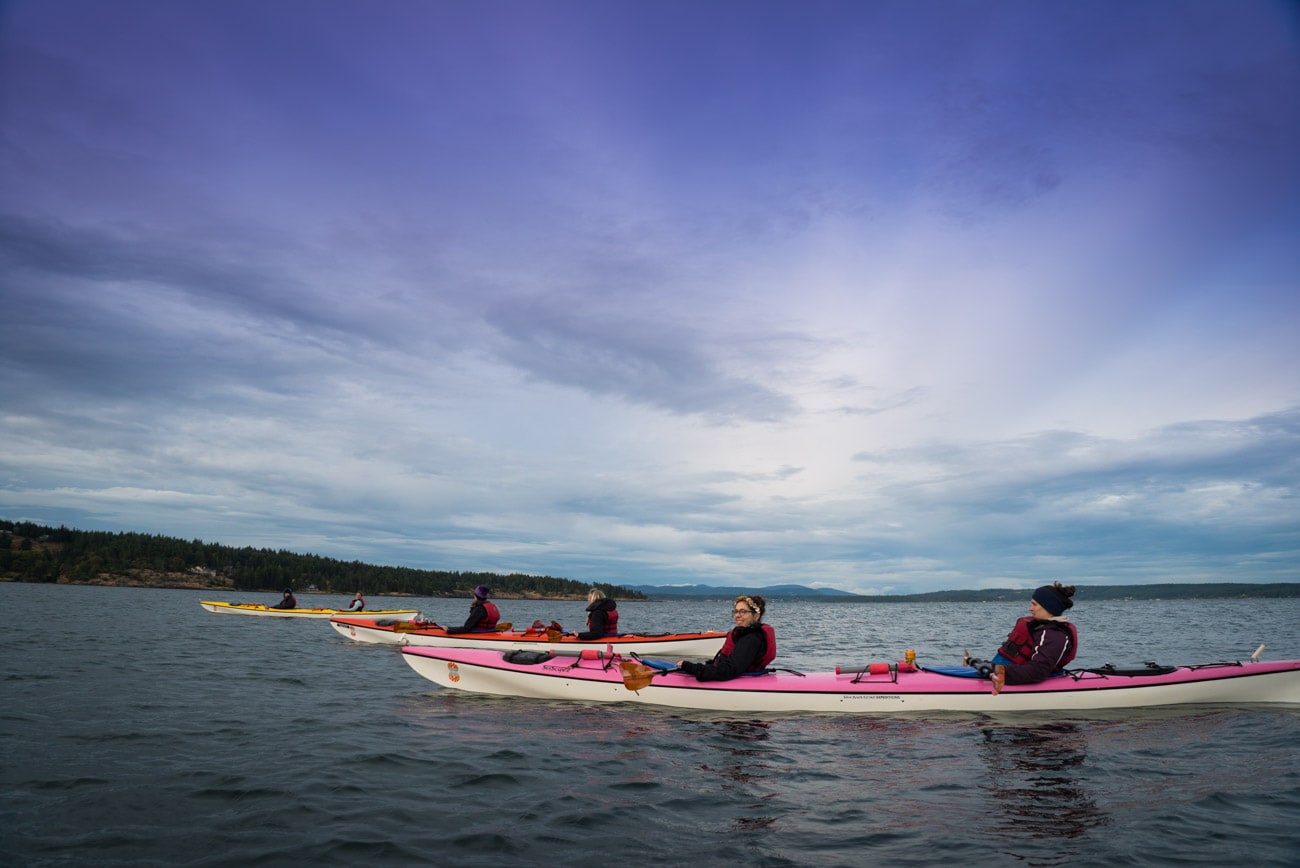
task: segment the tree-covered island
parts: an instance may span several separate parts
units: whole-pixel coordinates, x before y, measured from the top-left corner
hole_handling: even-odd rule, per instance
[[[85,531],[0,520],[0,580],[33,582],[272,592],[288,586],[296,591],[349,594],[359,589],[373,595],[447,597],[468,596],[477,585],[488,584],[498,598],[549,599],[584,599],[590,588],[599,587],[607,596],[625,600],[646,599],[643,593],[614,584],[581,582],[549,576],[430,570],[374,565],[282,550],[242,548],[142,533]]]

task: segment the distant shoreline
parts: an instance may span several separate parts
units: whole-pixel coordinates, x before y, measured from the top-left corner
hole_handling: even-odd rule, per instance
[[[759,594],[772,600],[836,603],[986,602],[1027,604],[1031,589],[1042,582],[1027,580],[1025,587],[890,594],[860,594],[787,582],[762,587],[706,584],[637,585],[520,573],[502,574],[375,565],[283,550],[244,548],[133,532],[87,531],[0,519],[0,581],[195,590],[214,594],[277,594],[286,586],[299,593],[350,597],[356,590],[374,596],[441,599],[467,598],[478,585],[488,585],[499,600],[583,600],[593,587],[615,600],[662,602],[731,600],[742,594]],[[1087,585],[1061,577],[1062,582],[1077,586],[1076,601],[1211,599],[1279,599],[1300,597],[1300,576],[1293,581],[1269,583],[1208,582],[1131,585]],[[859,581],[873,581],[867,573]]]
[[[234,588],[230,585],[218,585],[194,580],[188,575],[178,574],[175,579],[163,579],[146,581],[126,576],[75,581],[62,578],[52,582],[39,581],[8,576],[0,577],[0,583],[44,584],[66,586],[141,588],[206,591],[216,596],[269,594],[280,595],[283,589],[279,587],[259,589]],[[434,595],[399,592],[376,591],[364,593],[378,597],[446,599],[460,599],[462,595]],[[494,594],[493,599],[586,600],[582,595],[551,596],[518,594]],[[296,588],[292,592],[297,596],[351,596],[352,592],[321,590],[300,590]]]

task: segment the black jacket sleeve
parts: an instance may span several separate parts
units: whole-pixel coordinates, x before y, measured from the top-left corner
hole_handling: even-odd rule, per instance
[[[577,633],[577,638],[583,640],[599,639],[606,635],[608,619],[606,609],[597,607],[590,610],[589,622],[590,628],[589,630]]]
[[[460,627],[446,627],[445,632],[449,634],[456,634],[470,632],[474,630],[487,617],[487,612],[485,607],[481,605],[474,605],[471,609],[470,613],[464,625]]]
[[[727,656],[718,655],[711,663],[696,663],[688,661],[681,666],[682,671],[694,676],[700,681],[724,681],[733,679],[747,672],[759,660],[766,648],[766,639],[761,629],[743,634],[735,642],[731,655]]]

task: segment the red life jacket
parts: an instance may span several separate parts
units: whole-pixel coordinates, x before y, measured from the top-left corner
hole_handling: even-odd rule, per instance
[[[770,625],[764,623],[759,625],[762,629],[766,644],[766,650],[748,671],[753,672],[759,672],[765,670],[770,663],[775,659],[777,652],[776,636],[774,630]],[[729,656],[734,649],[733,631],[729,632],[720,651],[718,656]]]
[[[485,600],[483,604],[486,614],[484,618],[474,629],[477,631],[486,631],[495,630],[499,619],[499,608],[493,603]]]
[[[616,609],[605,610],[605,620],[604,635],[614,635],[618,633],[617,626],[619,617],[619,613]],[[587,626],[589,631],[593,629],[591,613],[587,619]]]
[[[1033,628],[1036,623],[1047,629],[1057,629],[1065,631],[1069,636],[1066,652],[1055,668],[1060,669],[1073,660],[1077,653],[1077,627],[1068,621],[1040,620],[1027,616],[1018,619],[1007,639],[1000,648],[999,652],[1014,663],[1023,664],[1031,659],[1036,645],[1033,634]]]

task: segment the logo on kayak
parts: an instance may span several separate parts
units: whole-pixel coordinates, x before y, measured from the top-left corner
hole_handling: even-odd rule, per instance
[[[350,626],[350,630],[349,631],[352,638],[356,638],[356,630],[355,626]]]
[[[448,662],[448,680],[454,683],[459,682],[460,678],[458,666],[455,662]]]

